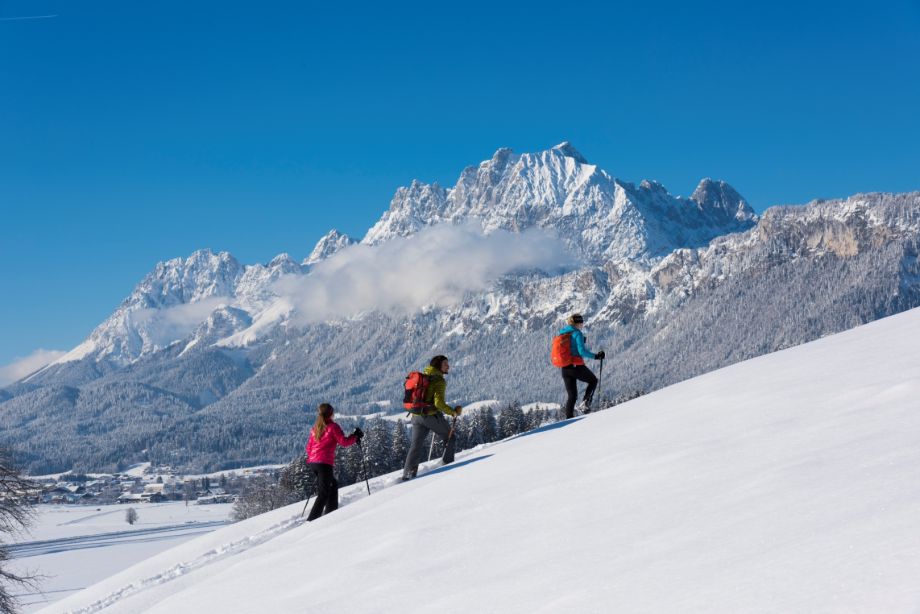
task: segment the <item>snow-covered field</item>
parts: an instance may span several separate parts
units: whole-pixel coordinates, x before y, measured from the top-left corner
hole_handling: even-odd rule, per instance
[[[343,490],[342,509],[311,524],[298,520],[302,505],[293,505],[213,532],[144,561],[49,607],[47,612],[210,612],[480,612],[485,613],[590,612],[918,612],[920,603],[920,309],[702,376],[602,412],[545,427],[540,431],[459,455],[456,464],[428,471],[409,484],[396,484],[393,475],[371,480],[372,496],[367,496],[362,483]]]
[[[29,533],[22,535],[9,547],[14,559],[10,567],[17,571],[33,570],[44,576],[37,590],[17,588],[14,592],[20,596],[24,612],[30,612],[69,595],[165,550],[227,524],[232,504],[188,506],[180,502],[136,505],[139,520],[132,526],[125,521],[127,505],[85,506],[65,505],[37,505],[37,517]]]

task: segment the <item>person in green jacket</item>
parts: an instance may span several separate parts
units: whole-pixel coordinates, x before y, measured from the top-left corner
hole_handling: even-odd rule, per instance
[[[461,415],[462,409],[459,405],[452,407],[445,402],[446,386],[445,376],[449,371],[449,362],[446,356],[439,355],[432,358],[428,367],[422,372],[431,378],[424,399],[427,405],[420,414],[414,414],[411,419],[412,431],[411,444],[405,463],[402,480],[406,481],[416,477],[425,439],[432,430],[445,442],[445,449],[442,459],[445,465],[454,462],[454,441],[452,428],[444,415],[455,417]]]

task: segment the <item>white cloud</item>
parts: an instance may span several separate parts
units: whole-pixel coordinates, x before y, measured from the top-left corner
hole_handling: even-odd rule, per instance
[[[272,289],[295,305],[297,322],[306,323],[351,316],[373,310],[411,312],[428,305],[446,306],[460,301],[466,293],[485,290],[494,281],[505,274],[524,269],[556,270],[573,264],[574,260],[559,239],[542,229],[531,229],[521,233],[502,231],[485,234],[477,223],[459,225],[444,224],[425,229],[410,237],[395,239],[376,246],[354,245],[317,264],[307,276],[285,276]]]
[[[6,385],[13,382],[17,381],[63,356],[67,352],[55,350],[46,350],[41,348],[36,350],[28,356],[23,358],[16,358],[14,362],[4,366],[0,366],[0,386]]]
[[[221,306],[229,303],[231,299],[224,297],[210,297],[195,302],[158,309],[149,308],[136,311],[132,316],[138,330],[147,341],[159,347],[164,347],[172,342],[185,337],[192,333],[214,310]]]

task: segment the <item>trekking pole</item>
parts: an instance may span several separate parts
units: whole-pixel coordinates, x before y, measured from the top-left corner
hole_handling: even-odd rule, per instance
[[[307,498],[303,509],[300,515],[301,519],[303,517],[309,503],[311,496],[312,498],[312,492]]]
[[[453,435],[455,433],[455,429],[458,416],[455,414],[453,417],[448,435],[445,441],[445,453],[449,446]]]
[[[309,503],[310,499],[316,491],[318,487],[318,480],[314,485],[314,493],[309,494],[305,502],[305,504],[300,516],[301,518],[303,517]]]
[[[456,414],[453,418],[449,432],[447,437],[445,441],[445,449],[449,442],[455,430],[456,421],[458,420]],[[432,430],[432,437],[428,460],[430,461],[432,457],[435,440],[435,434]]]
[[[369,496],[371,493],[369,485],[368,473],[366,460],[366,456],[361,442],[359,439],[358,445],[361,452],[366,484],[368,493]]]
[[[605,357],[600,360],[600,367],[599,372],[598,385],[597,389],[599,402],[603,404],[603,397],[601,393],[602,385],[603,369]],[[604,407],[600,407],[597,409],[604,409]]]
[[[449,442],[455,431],[455,428],[458,417],[457,415],[454,415],[452,421],[451,426],[445,445],[446,446]]]

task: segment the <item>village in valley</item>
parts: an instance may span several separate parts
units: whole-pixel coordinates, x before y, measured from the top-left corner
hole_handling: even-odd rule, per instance
[[[151,467],[148,462],[133,468],[125,473],[99,474],[67,473],[32,477],[33,488],[21,495],[32,504],[79,505],[140,504],[179,501],[199,505],[223,503],[234,503],[250,479],[254,477],[270,476],[278,472],[278,467],[273,466],[250,468],[205,475],[180,475],[168,466]]]

